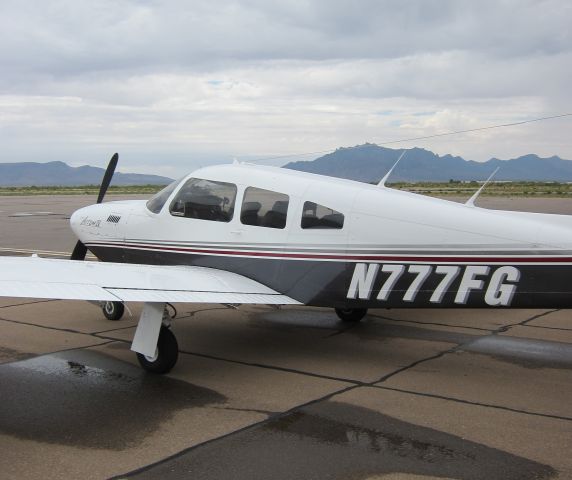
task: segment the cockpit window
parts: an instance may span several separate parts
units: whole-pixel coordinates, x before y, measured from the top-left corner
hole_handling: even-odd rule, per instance
[[[301,229],[342,229],[344,222],[344,215],[341,213],[330,208],[318,204],[314,202],[306,201],[303,207],[303,212],[301,222]]]
[[[242,207],[241,216],[241,224],[280,229],[285,228],[289,201],[288,195],[267,190],[252,187],[248,187],[245,191]]]
[[[170,205],[170,211],[172,215],[189,218],[222,222],[230,222],[233,217],[234,210],[237,191],[236,185],[229,183],[193,178],[187,181],[179,191]]]
[[[164,188],[158,192],[147,201],[146,205],[149,210],[153,213],[158,214],[161,210],[173,191],[174,191],[183,178],[174,181]]]

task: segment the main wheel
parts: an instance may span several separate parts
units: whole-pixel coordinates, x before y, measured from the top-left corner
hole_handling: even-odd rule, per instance
[[[104,316],[109,320],[116,321],[122,318],[125,308],[123,302],[113,301],[108,301],[103,303],[102,309]]]
[[[177,361],[178,357],[178,344],[176,338],[170,329],[162,325],[158,340],[156,352],[152,358],[139,353],[137,353],[138,360],[143,369],[150,373],[161,374],[167,373],[173,368]]]
[[[348,308],[344,309],[336,308],[335,311],[338,317],[344,322],[359,322],[364,318],[367,313],[367,309],[352,308]]]

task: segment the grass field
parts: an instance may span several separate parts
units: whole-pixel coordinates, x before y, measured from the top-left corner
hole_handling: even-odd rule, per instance
[[[551,182],[491,182],[484,190],[480,196],[534,197],[572,197],[572,184]],[[469,196],[479,188],[482,183],[476,182],[460,182],[455,181],[443,183],[428,182],[410,183],[388,183],[389,187],[437,197],[456,196]],[[0,196],[51,195],[97,195],[100,186],[89,185],[83,186],[65,187],[61,186],[55,187],[0,187]],[[108,191],[109,194],[134,194],[150,196],[162,188],[161,186],[151,185],[142,185],[140,186],[111,186]]]
[[[532,197],[572,197],[572,184],[551,182],[491,182],[485,188],[480,196]],[[392,188],[438,197],[455,196],[469,196],[478,190],[482,184],[481,182],[458,182],[454,181],[443,183],[424,182],[416,183],[399,183],[387,184]]]
[[[86,186],[77,186],[69,187],[65,186],[19,187],[0,187],[0,196],[18,196],[41,195],[92,195],[97,196],[99,189],[99,185],[88,185]],[[164,186],[148,185],[141,185],[139,186],[110,186],[107,192],[109,194],[139,194],[143,195],[147,194],[150,196],[160,190]]]

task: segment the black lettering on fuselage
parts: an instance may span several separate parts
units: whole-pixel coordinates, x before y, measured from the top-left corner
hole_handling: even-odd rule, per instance
[[[484,292],[484,302],[491,306],[509,306],[515,294],[520,277],[520,271],[514,266],[491,267],[484,265],[468,265],[464,266],[446,265],[416,265],[364,263],[356,263],[347,294],[348,299],[370,300],[374,291],[378,291],[376,299],[380,301],[387,301],[396,296],[395,286],[406,272],[414,276],[406,288],[402,285],[399,292],[403,297],[392,299],[410,303],[414,301],[428,279],[434,277],[437,284],[433,289],[429,302],[436,304],[441,303],[446,293],[451,291],[452,284],[459,278],[458,286],[455,291],[454,303],[460,305],[466,304],[472,292]],[[378,285],[377,278],[383,278]]]

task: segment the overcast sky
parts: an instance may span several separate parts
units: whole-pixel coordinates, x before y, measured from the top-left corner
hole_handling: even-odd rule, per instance
[[[370,142],[375,143],[572,112],[572,2],[568,0],[393,0],[291,0],[278,2],[266,0],[164,0],[1,0],[0,5],[0,128],[1,162],[62,160],[74,165],[88,164],[104,166],[113,152],[119,151],[121,169],[174,176],[207,164],[327,150]],[[469,159],[509,158],[528,153],[572,159],[572,117],[516,127],[394,145],[426,148],[441,154],[457,154]],[[291,160],[316,158],[308,154]]]

